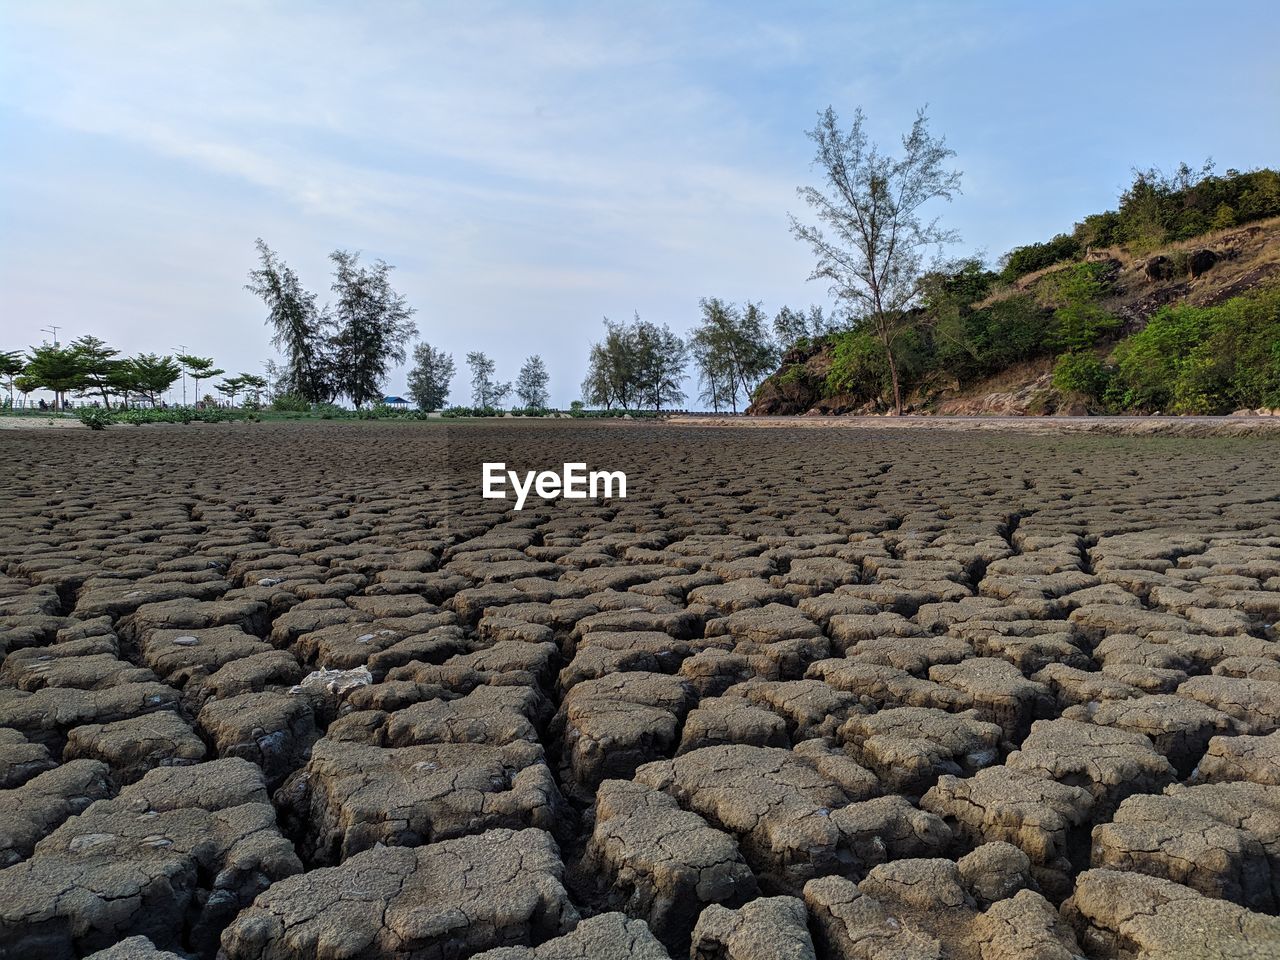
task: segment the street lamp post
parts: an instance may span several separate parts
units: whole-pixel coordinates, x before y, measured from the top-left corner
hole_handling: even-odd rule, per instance
[[[180,366],[182,373],[182,384],[183,406],[187,407],[186,376],[186,371],[185,364],[179,359]],[[185,345],[179,345],[175,348],[178,352],[179,358],[186,355],[186,349]]]

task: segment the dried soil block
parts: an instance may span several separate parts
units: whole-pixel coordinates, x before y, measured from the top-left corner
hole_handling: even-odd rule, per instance
[[[1156,695],[1129,700],[1111,700],[1072,708],[1062,714],[1066,719],[1089,721],[1095,724],[1143,734],[1151,739],[1156,749],[1172,763],[1180,778],[1190,775],[1215,735],[1240,733],[1239,723],[1227,714],[1188,698],[1171,695]]]
[[[1009,768],[1040,775],[1056,781],[1084,787],[1094,798],[1094,817],[1100,821],[1109,818],[1122,801],[1131,794],[1157,792],[1176,778],[1175,771],[1167,759],[1156,751],[1148,737],[1126,730],[1062,719],[1037,721],[1019,749],[1008,756],[1005,763]]]
[[[563,737],[561,768],[565,780],[580,795],[588,797],[605,778],[629,778],[639,765],[674,753],[679,742],[681,723],[696,699],[692,687],[680,677],[636,671],[579,683],[567,694],[552,725],[552,732]]]
[[[1131,956],[1139,960],[1157,960],[1168,957],[1227,958],[1268,957],[1280,953],[1280,918],[1254,913],[1234,903],[1201,895],[1190,888],[1166,880],[1126,871],[1092,869],[1079,875],[1072,897],[1062,906],[1062,915],[1075,929],[1080,941],[1092,956]]]
[[[642,920],[630,919],[624,913],[610,912],[581,921],[570,933],[555,938],[535,947],[501,947],[474,955],[472,960],[671,960],[670,955]]]
[[[83,811],[95,800],[111,796],[114,790],[107,767],[99,761],[74,760],[40,774],[22,785],[9,790],[0,791],[0,868],[9,866],[29,857],[37,842],[70,817]]]
[[[204,760],[207,751],[204,743],[178,714],[168,711],[167,710],[105,724],[89,724],[71,729],[63,755],[65,759],[88,758],[102,761],[111,768],[111,777],[118,784],[133,783],[154,767],[191,765]]]
[[[673,798],[655,789],[627,781],[606,780],[597,792],[594,829],[582,865],[587,876],[595,878],[596,894],[604,896],[604,905],[644,919],[652,930],[673,953],[685,953],[692,928],[705,904],[720,903],[736,906],[757,895],[757,880],[741,857],[735,838],[712,827],[698,814],[681,809]]]
[[[693,941],[689,956],[694,960],[817,960],[814,946],[807,925],[805,902],[790,896],[757,898],[736,911],[716,904],[704,910],[693,933]]]
[[[841,754],[826,752],[819,742],[811,741],[815,748],[808,751],[739,746],[710,747],[688,753],[674,760],[649,764],[637,770],[636,781],[664,791],[715,826],[736,836],[744,857],[767,891],[798,891],[809,878],[826,872],[863,871],[884,860],[936,853],[950,845],[951,833],[940,820],[899,797],[872,798],[879,788],[874,776]]]
[[[849,755],[876,774],[890,791],[917,796],[923,794],[943,773],[966,777],[997,761],[1003,732],[999,726],[980,719],[975,711],[958,714],[923,707],[897,707],[866,716],[853,716],[839,729],[838,738]]]
[[[1038,877],[1048,892],[1062,892],[1076,866],[1085,864],[1088,854],[1088,829],[1094,801],[1092,795],[1082,787],[1064,784],[1007,767],[990,767],[965,780],[946,775],[922,797],[921,807],[939,816],[972,847],[988,841],[1005,841],[1023,850],[1038,870]]]
[[[1273,786],[1280,786],[1280,732],[1261,736],[1214,737],[1210,740],[1208,748],[1196,770],[1195,780],[1206,782],[1246,781]]]
[[[562,884],[563,869],[555,841],[544,831],[499,829],[416,848],[380,847],[357,854],[339,866],[319,869],[273,884],[226,929],[221,941],[228,960],[303,960],[357,956],[371,960],[404,960],[411,957],[437,957],[443,960],[460,960],[491,948],[526,945],[568,933],[580,919]]]
[[[155,769],[113,799],[98,801],[41,840],[29,859],[0,871],[0,942],[8,945],[14,956],[78,956],[111,945],[132,934],[148,937],[156,946],[212,954],[223,927],[269,885],[302,870],[291,844],[281,836],[259,770],[247,761],[226,758],[192,767]]]
[[[335,864],[377,844],[415,846],[501,827],[558,830],[565,826],[562,799],[538,744],[521,741],[499,746],[479,743],[440,743],[391,748],[322,739],[315,745],[310,762],[282,787],[276,798],[292,831],[301,837],[305,857],[318,864]]]
[[[1275,914],[1280,902],[1280,796],[1274,788],[1244,782],[1187,787],[1172,785],[1161,795],[1136,795],[1123,802],[1111,822],[1098,825],[1093,832],[1093,865],[1100,867],[1131,870],[1171,880],[1216,898],[1230,900],[1254,910]]]

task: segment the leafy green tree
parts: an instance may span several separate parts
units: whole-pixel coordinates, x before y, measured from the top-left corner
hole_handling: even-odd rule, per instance
[[[1106,286],[1100,278],[1096,264],[1086,263],[1064,269],[1047,278],[1049,289],[1045,295],[1059,304],[1054,311],[1049,340],[1052,345],[1068,352],[1078,352],[1094,346],[1102,336],[1112,333],[1119,328],[1119,320],[1103,307],[1100,301],[1106,293]]]
[[[583,399],[593,405],[606,408],[631,408],[636,402],[639,359],[634,327],[612,321],[605,317],[604,322],[606,330],[604,339],[592,345],[588,360],[588,371],[582,386]]]
[[[1046,243],[1035,243],[1014,248],[1002,258],[1000,279],[1009,284],[1024,275],[1067,260],[1077,259],[1083,254],[1084,250],[1079,238],[1073,234],[1059,234]]]
[[[1114,352],[1116,374],[1113,389],[1123,407],[1197,414],[1223,414],[1237,409],[1280,406],[1280,288],[1272,288],[1231,299],[1214,307],[1172,306],[1158,311],[1140,331],[1122,341]]]
[[[520,369],[514,387],[516,395],[523,407],[542,409],[547,407],[550,401],[547,387],[549,380],[549,374],[541,357],[535,354],[527,359]]]
[[[451,382],[455,374],[455,365],[452,356],[425,343],[419,343],[413,351],[414,365],[408,376],[408,388],[410,395],[421,410],[434,411],[443,408],[448,396]]]
[[[1006,297],[987,307],[977,306],[990,292],[997,277],[977,256],[952,261],[942,269],[930,271],[921,280],[921,304],[925,327],[933,340],[930,366],[954,379],[956,384],[962,386],[1042,351],[1047,311],[1036,306],[1029,296]]]
[[[115,380],[129,392],[139,394],[155,406],[159,404],[160,395],[169,389],[179,378],[181,371],[179,366],[172,356],[141,353],[124,361],[118,369]]]
[[[742,311],[731,345],[734,371],[745,397],[750,398],[761,381],[770,373],[776,362],[777,352],[769,333],[767,318],[759,303],[748,302]]]
[[[61,410],[65,405],[65,396],[68,391],[80,390],[84,382],[84,365],[81,353],[73,347],[52,346],[46,343],[31,349],[25,368],[25,375],[39,385],[53,391],[55,395],[55,409]]]
[[[24,373],[15,377],[12,381],[13,386],[23,397],[21,406],[24,409],[29,406],[30,394],[41,388],[42,385],[38,379],[33,376]]]
[[[810,245],[818,261],[809,279],[828,279],[837,302],[873,331],[884,347],[892,385],[895,412],[902,413],[903,401],[895,347],[902,336],[920,323],[919,314],[911,309],[920,294],[924,251],[958,240],[956,233],[940,228],[938,219],[923,220],[922,209],[935,200],[950,200],[960,189],[960,173],[944,167],[956,153],[930,134],[926,115],[920,110],[909,134],[903,137],[901,157],[890,156],[871,143],[864,128],[865,118],[860,108],[848,133],[840,130],[834,109],[828,107],[809,136],[817,146],[814,164],[825,175],[825,189],[804,186],[797,191],[830,233],[791,217],[792,235]]]
[[[223,381],[215,385],[215,389],[226,398],[227,402],[230,406],[235,406],[235,402],[238,395],[244,388],[245,383],[242,375],[225,378]]]
[[[262,403],[262,395],[268,385],[267,379],[261,376],[242,372],[239,377],[241,389],[247,393],[246,404],[251,404],[258,409]]]
[[[9,395],[8,399],[10,408],[14,406],[15,379],[22,373],[26,365],[21,353],[17,351],[0,352],[0,377],[4,378]]]
[[[369,266],[361,266],[358,253],[336,250],[330,256],[334,269],[332,289],[336,299],[332,314],[336,329],[333,340],[338,390],[349,397],[357,408],[380,401],[391,363],[404,363],[409,342],[417,336],[417,328],[411,318],[415,311],[390,285],[389,274],[393,268],[380,259]]]
[[[1078,351],[1064,354],[1056,361],[1052,376],[1052,382],[1055,387],[1065,392],[1079,394],[1091,400],[1099,400],[1106,391],[1110,377],[1109,371],[1095,354],[1089,351]]]
[[[689,352],[688,345],[667,326],[641,320],[637,312],[630,323],[618,323],[605,318],[606,333],[603,340],[592,345],[588,360],[588,372],[582,385],[583,399],[594,405],[607,408],[635,409],[645,405],[659,411],[663,406],[684,400],[682,382]]]
[[[759,305],[750,303],[742,310],[717,298],[705,298],[699,302],[703,319],[691,334],[690,347],[703,389],[701,398],[718,411],[725,405],[737,413],[739,398],[749,399],[760,382],[771,370],[777,355],[765,326],[765,317]]]
[[[633,333],[635,348],[635,379],[640,402],[656,411],[684,400],[686,396],[682,387],[689,351],[685,341],[671,331],[667,325],[660,326],[640,319],[636,315]]]
[[[223,375],[226,371],[214,367],[212,358],[195,356],[190,354],[182,354],[175,358],[184,374],[191,377],[195,383],[193,388],[195,396],[199,397],[199,386],[201,381]]]
[[[110,393],[113,388],[116,372],[121,362],[118,358],[120,351],[110,347],[97,337],[86,335],[72,342],[69,346],[79,353],[82,371],[82,381],[78,389],[82,394],[95,393],[99,395],[106,410],[111,410]]]
[[[831,365],[828,371],[825,385],[827,396],[843,394],[855,402],[878,401],[882,398],[889,383],[887,359],[883,345],[869,330],[854,330],[837,335],[834,339]]]
[[[259,268],[250,272],[246,289],[262,299],[268,308],[267,324],[273,329],[272,344],[285,355],[285,389],[303,396],[310,404],[330,401],[335,394],[330,357],[329,316],[317,307],[315,295],[302,287],[296,274],[259,238],[256,242],[260,260]],[[203,376],[217,375],[206,372]]]
[[[466,361],[472,372],[472,396],[473,406],[483,409],[497,408],[512,390],[511,382],[495,382],[494,375],[497,367],[494,362],[484,352],[468,352]]]
[[[729,406],[736,413],[739,396],[738,381],[733,367],[732,354],[728,344],[731,338],[734,321],[731,315],[733,307],[716,298],[700,300],[703,317],[702,323],[692,331],[689,343],[701,390],[699,398],[717,412]]]
[[[779,347],[786,351],[801,341],[817,339],[837,330],[837,324],[824,315],[823,307],[811,304],[807,313],[784,305],[772,320],[773,333]]]

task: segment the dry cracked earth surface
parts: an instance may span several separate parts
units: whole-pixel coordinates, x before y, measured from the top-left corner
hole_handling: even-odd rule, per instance
[[[316,423],[5,434],[0,512],[0,958],[277,960],[360,958],[851,960],[1275,957],[1280,943],[1280,438],[1139,438],[878,430],[766,431],[638,425]],[[530,470],[572,461],[628,472],[628,499],[531,502],[522,512],[479,495],[482,459]]]

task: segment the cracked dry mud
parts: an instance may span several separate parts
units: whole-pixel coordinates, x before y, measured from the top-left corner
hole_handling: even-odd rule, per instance
[[[1164,438],[913,430],[767,430],[511,422],[478,425],[321,423],[4,434],[5,494],[0,500],[0,959],[497,960],[962,960],[1280,957],[1280,439],[1269,437]],[[482,460],[526,471],[579,461],[628,473],[626,500],[530,502],[522,512],[479,496]]]

